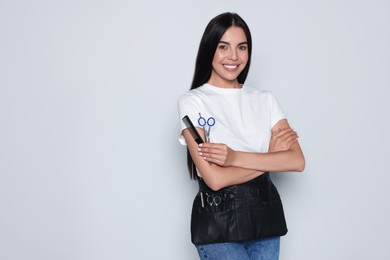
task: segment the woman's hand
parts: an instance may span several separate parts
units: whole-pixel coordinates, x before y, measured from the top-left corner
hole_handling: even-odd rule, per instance
[[[217,164],[221,166],[231,166],[235,156],[235,151],[231,149],[231,148],[224,144],[212,143],[203,143],[199,145],[198,151],[199,155],[203,157],[206,161]]]
[[[272,132],[272,135],[270,141],[269,148],[269,152],[271,152],[286,151],[290,149],[293,144],[297,143],[297,140],[298,136],[296,132],[290,128],[286,128],[284,129],[276,129],[278,130]]]

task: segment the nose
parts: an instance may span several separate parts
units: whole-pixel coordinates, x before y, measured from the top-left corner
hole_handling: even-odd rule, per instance
[[[238,59],[237,50],[233,48],[231,48],[229,55],[228,59],[229,57],[229,59],[234,61]]]

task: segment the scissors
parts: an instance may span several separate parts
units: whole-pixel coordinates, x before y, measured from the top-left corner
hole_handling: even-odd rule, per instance
[[[217,207],[222,201],[221,197],[217,195],[218,196],[210,195],[207,193],[206,192],[207,198],[207,204],[208,202],[210,206],[215,206]]]
[[[200,113],[199,114],[198,124],[203,127],[205,134],[206,142],[209,142],[210,140],[210,133],[211,127],[215,125],[215,119],[213,117],[209,117],[207,120],[203,117],[202,117]],[[206,131],[206,124],[208,127],[208,131]]]

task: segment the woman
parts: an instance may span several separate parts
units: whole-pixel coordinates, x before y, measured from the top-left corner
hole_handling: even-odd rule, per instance
[[[198,145],[182,121],[179,141],[188,148],[188,164],[191,177],[199,181],[199,191],[194,200],[191,223],[191,236],[201,259],[278,259],[280,238],[287,233],[282,204],[278,193],[269,176],[269,172],[290,171],[303,171],[305,162],[303,154],[297,140],[297,135],[290,127],[275,97],[269,91],[256,89],[244,85],[250,66],[252,43],[249,28],[241,17],[233,13],[224,13],[212,19],[206,28],[200,43],[191,90],[180,97],[178,103],[180,119],[187,115],[197,128],[196,129],[206,142]]]

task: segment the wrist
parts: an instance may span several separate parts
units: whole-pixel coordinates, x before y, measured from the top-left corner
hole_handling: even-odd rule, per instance
[[[233,151],[232,155],[231,166],[238,167],[239,167],[239,163],[240,159],[239,161],[240,156],[239,152],[235,151]]]

